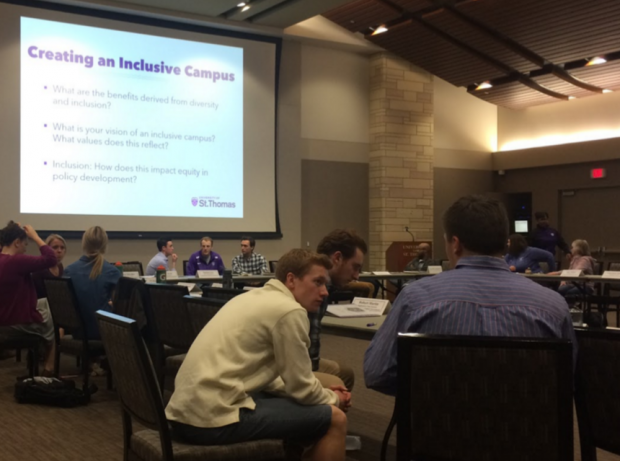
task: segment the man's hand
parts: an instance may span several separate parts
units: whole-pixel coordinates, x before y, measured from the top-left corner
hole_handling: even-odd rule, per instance
[[[345,386],[335,385],[328,388],[335,392],[339,399],[339,408],[346,413],[351,406],[351,393],[346,390]]]
[[[177,254],[172,254],[172,261],[173,263],[177,261],[178,257]]]

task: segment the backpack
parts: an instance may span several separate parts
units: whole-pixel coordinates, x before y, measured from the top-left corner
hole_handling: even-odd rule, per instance
[[[75,382],[70,380],[42,377],[35,377],[33,378],[19,379],[15,385],[15,398],[17,402],[21,404],[26,403],[46,405],[69,408],[81,405],[86,405],[90,399],[90,395],[75,387]]]

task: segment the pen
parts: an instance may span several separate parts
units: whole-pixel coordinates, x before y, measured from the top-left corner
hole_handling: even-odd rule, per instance
[[[369,323],[365,326],[370,327],[374,326],[377,324],[375,323]]]

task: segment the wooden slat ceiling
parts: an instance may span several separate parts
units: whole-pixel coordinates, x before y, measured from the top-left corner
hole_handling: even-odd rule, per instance
[[[603,90],[620,90],[620,0],[356,0],[338,7],[323,15],[351,32],[362,32],[368,40],[457,86],[466,86],[472,94],[491,103],[514,109],[601,94]],[[609,62],[600,65],[584,67],[588,59],[604,55]],[[389,30],[383,34],[370,35],[380,25],[386,25]],[[488,81],[494,86],[490,89],[474,90],[479,84]]]

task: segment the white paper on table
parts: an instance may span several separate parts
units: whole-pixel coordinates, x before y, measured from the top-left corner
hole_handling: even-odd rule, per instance
[[[176,270],[171,270],[173,271],[166,271],[166,279],[169,280],[175,280],[179,278]]]
[[[197,285],[194,283],[180,282],[176,285],[183,286],[187,287],[189,293],[190,292],[194,289],[194,287]]]
[[[443,272],[442,266],[436,265],[430,265],[432,266],[428,266],[428,273],[431,274],[438,274]]]
[[[136,279],[140,279],[140,276],[138,271],[123,271],[123,276],[126,277]]]
[[[390,275],[392,274],[388,271],[373,271],[372,274],[375,275]]]
[[[337,304],[329,305],[326,312],[338,317],[367,317],[382,316],[390,300],[354,297],[352,304]]]
[[[198,270],[196,274],[198,278],[202,278],[219,277],[219,272],[216,270]]]
[[[565,277],[579,277],[583,274],[582,270],[581,270],[575,269],[577,270],[562,270],[560,276]]]

